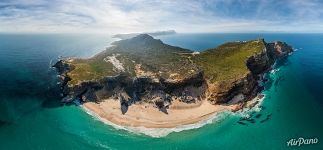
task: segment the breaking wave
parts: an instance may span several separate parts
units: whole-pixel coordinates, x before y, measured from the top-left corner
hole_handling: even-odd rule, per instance
[[[193,124],[183,125],[172,128],[155,128],[137,127],[133,127],[117,125],[118,124],[113,123],[110,121],[99,116],[90,110],[84,107],[82,107],[88,114],[92,116],[96,119],[119,130],[125,130],[135,134],[141,134],[156,138],[164,137],[173,132],[179,132],[187,130],[195,129],[203,127],[205,125],[213,123],[218,122],[224,119],[231,114],[230,113],[229,111],[219,112],[221,113],[215,113],[208,118],[209,119],[202,120],[198,122]]]

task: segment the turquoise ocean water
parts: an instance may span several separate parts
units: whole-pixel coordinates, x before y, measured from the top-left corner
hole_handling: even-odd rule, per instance
[[[323,34],[270,34],[266,33],[238,34],[180,34],[157,37],[166,43],[198,51],[213,47],[228,41],[247,40],[264,37],[266,41],[282,40],[298,49],[287,59],[283,60],[277,64],[276,72],[268,74],[270,81],[266,84],[265,97],[262,110],[255,113],[250,112],[256,123],[238,124],[239,115],[230,115],[219,121],[206,125],[201,128],[179,132],[174,132],[164,137],[154,138],[144,135],[116,129],[103,123],[92,117],[77,106],[60,106],[59,92],[55,71],[50,66],[56,61],[59,56],[84,57],[89,57],[104,49],[113,39],[108,35],[88,35],[84,34],[66,35],[32,34],[0,34],[0,150],[23,149],[41,150],[72,149],[154,149],[233,149],[263,150],[298,149],[323,149],[323,99],[321,95],[323,91]],[[288,147],[286,142],[293,138],[295,139],[300,137],[307,138],[318,138],[319,143],[314,145],[305,145],[298,147]],[[266,121],[268,115],[270,119]]]

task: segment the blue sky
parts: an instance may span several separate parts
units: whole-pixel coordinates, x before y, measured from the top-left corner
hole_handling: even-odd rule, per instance
[[[58,33],[66,32],[85,33],[113,33],[146,32],[166,30],[174,29],[178,32],[323,32],[323,1],[317,0],[157,0],[55,0],[0,0],[0,32],[51,32]]]

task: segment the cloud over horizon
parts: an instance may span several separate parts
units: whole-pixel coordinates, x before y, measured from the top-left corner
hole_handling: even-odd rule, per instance
[[[174,29],[178,32],[323,32],[323,2],[316,0],[165,0],[161,1],[153,0],[119,0],[117,1],[111,0],[9,0],[2,0],[0,3],[0,32],[64,32],[87,33],[116,33],[145,32]]]

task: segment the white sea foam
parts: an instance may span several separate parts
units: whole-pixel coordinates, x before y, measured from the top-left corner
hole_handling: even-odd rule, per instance
[[[202,120],[198,122],[193,124],[183,125],[172,128],[154,128],[136,127],[128,127],[128,130],[129,128],[131,132],[140,133],[153,137],[157,138],[166,136],[171,133],[174,132],[179,132],[187,130],[195,129],[203,127],[205,125],[220,121],[224,119],[229,114],[226,112],[222,112],[220,113],[216,113],[209,117],[208,119]]]
[[[262,110],[261,106],[266,96],[262,93],[264,96],[261,98],[256,97],[252,100],[250,101],[254,102],[259,101],[256,105],[251,108],[245,108],[236,112],[227,111],[216,113],[215,113],[208,118],[206,119],[193,124],[183,125],[172,128],[154,128],[138,127],[122,126],[114,123],[106,119],[101,117],[92,111],[86,108],[87,107],[82,107],[85,111],[87,113],[96,119],[108,125],[109,125],[118,130],[125,130],[135,134],[143,134],[152,137],[157,138],[164,137],[173,132],[179,132],[187,130],[195,129],[200,128],[208,124],[218,122],[226,118],[231,115],[243,117],[250,117],[250,112],[258,112]]]
[[[250,117],[250,112],[257,112],[261,111],[262,107],[261,108],[264,98],[265,100],[266,95],[262,93],[262,95],[264,95],[263,97],[259,99],[260,98],[256,97],[252,100],[250,100],[255,102],[258,101],[258,103],[254,106],[250,108],[245,108],[240,110],[236,112],[230,112],[231,115],[236,115],[242,117]]]
[[[92,116],[96,119],[108,125],[109,125],[118,130],[125,130],[138,135],[143,134],[152,137],[157,138],[164,137],[173,132],[179,132],[187,130],[195,129],[200,128],[208,124],[218,122],[222,120],[231,115],[236,115],[242,117],[249,117],[250,112],[258,112],[261,110],[261,106],[263,101],[265,97],[265,96],[260,99],[258,99],[258,97],[255,98],[251,101],[258,101],[258,102],[254,107],[250,108],[245,108],[236,112],[226,111],[218,113],[215,113],[208,118],[206,119],[193,124],[183,125],[172,128],[154,128],[138,127],[122,126],[114,123],[106,119],[99,116],[95,113],[88,109],[84,107],[82,107],[88,114]]]
[[[137,127],[121,126],[114,123],[97,115],[97,114],[88,109],[84,107],[82,107],[88,114],[92,116],[96,119],[119,130],[124,130],[128,131],[132,133],[139,134],[143,134],[152,137],[157,138],[164,137],[173,132],[182,132],[180,131],[195,129],[203,127],[205,125],[220,121],[227,117],[230,113],[227,111],[226,111],[219,113],[215,113],[208,118],[209,119],[202,120],[198,122],[193,124],[183,125],[172,128],[155,128]]]
[[[278,69],[273,69],[269,72],[272,74],[274,74],[279,71],[280,71],[279,67]]]

